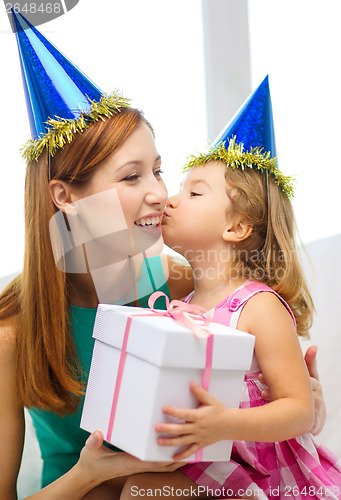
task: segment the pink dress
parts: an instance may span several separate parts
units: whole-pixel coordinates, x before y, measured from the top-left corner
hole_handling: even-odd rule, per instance
[[[226,462],[205,462],[188,464],[180,469],[197,484],[208,489],[208,493],[215,498],[241,498],[253,495],[259,499],[341,499],[341,459],[323,446],[319,445],[311,434],[307,434],[282,442],[269,443],[234,441],[230,460]],[[247,281],[213,309],[213,321],[236,328],[240,314],[247,301],[255,294],[265,291],[277,294],[270,288],[263,284]],[[254,355],[251,368],[245,377],[240,408],[254,407],[268,404],[261,398],[261,393],[265,386],[257,379],[260,370],[257,360]],[[278,296],[285,305],[292,316],[289,306]],[[191,293],[184,301],[189,302],[192,297]]]

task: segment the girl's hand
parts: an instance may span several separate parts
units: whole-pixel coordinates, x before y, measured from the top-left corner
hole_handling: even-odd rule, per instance
[[[200,386],[192,382],[190,386],[191,391],[201,404],[197,409],[180,409],[172,407],[163,407],[163,413],[180,419],[185,421],[185,423],[164,423],[155,425],[156,432],[174,435],[174,437],[158,437],[158,444],[162,446],[186,446],[186,448],[172,457],[176,461],[184,460],[198,450],[208,445],[216,442],[224,438],[221,431],[222,426],[221,423],[229,409]]]
[[[93,480],[95,486],[107,480],[143,472],[173,472],[185,463],[163,462],[145,462],[138,459],[127,453],[121,452],[114,452],[103,445],[103,434],[99,431],[95,431],[89,437],[86,442],[84,447],[81,452],[79,461],[77,465],[81,470],[83,477],[87,478],[89,481]]]
[[[308,348],[305,355],[305,360],[311,380],[311,385],[313,393],[314,405],[314,421],[313,426],[310,432],[315,436],[321,432],[326,420],[326,405],[323,396],[322,387],[319,381],[319,374],[318,374],[316,357],[317,353],[317,346],[312,345]],[[272,401],[269,389],[264,389],[262,392],[262,396],[265,401]],[[262,383],[266,385],[266,381],[261,373],[258,378]]]

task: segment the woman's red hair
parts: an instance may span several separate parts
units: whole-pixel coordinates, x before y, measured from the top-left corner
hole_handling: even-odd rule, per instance
[[[57,210],[52,201],[48,187],[49,179],[59,179],[71,184],[84,185],[90,181],[95,171],[105,159],[119,149],[125,140],[141,122],[151,127],[138,110],[131,108],[123,108],[112,117],[92,124],[81,134],[76,135],[72,142],[56,153],[55,157],[51,158],[49,167],[47,154],[42,155],[38,162],[31,162],[27,167],[25,189],[25,250],[23,272],[12,281],[0,295],[0,321],[15,316],[17,347],[17,383],[19,404],[29,407],[36,407],[53,411],[62,415],[67,412],[72,413],[76,408],[84,389],[81,379],[81,371],[74,348],[70,331],[68,285],[68,275],[58,270],[55,264],[49,233],[49,221]]]

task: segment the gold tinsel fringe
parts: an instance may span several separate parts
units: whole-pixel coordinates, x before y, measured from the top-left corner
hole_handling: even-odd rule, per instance
[[[94,101],[89,98],[88,99],[91,104],[89,111],[82,112],[78,119],[68,119],[57,117],[48,119],[46,123],[48,127],[47,133],[37,140],[31,139],[24,145],[21,151],[23,156],[28,162],[37,161],[39,157],[46,149],[52,157],[59,148],[63,148],[66,143],[71,143],[76,133],[82,133],[91,123],[108,118],[119,112],[120,108],[129,107],[131,101],[124,98],[116,91],[107,96],[103,94],[99,101]]]
[[[235,135],[232,139],[228,139],[229,143],[227,150],[222,141],[220,144],[211,146],[208,153],[190,156],[189,161],[186,165],[183,170],[185,172],[196,166],[203,165],[211,161],[223,161],[229,167],[233,169],[239,168],[243,169],[248,168],[258,169],[262,172],[268,172],[274,181],[288,197],[289,199],[294,197],[294,186],[293,184],[294,178],[289,176],[284,176],[277,166],[277,158],[270,158],[270,152],[263,152],[263,148],[254,147],[245,152],[243,143],[235,143]]]

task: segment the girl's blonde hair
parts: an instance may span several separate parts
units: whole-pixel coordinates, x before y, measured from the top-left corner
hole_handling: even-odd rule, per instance
[[[252,226],[251,236],[234,249],[234,266],[241,275],[265,283],[279,293],[290,306],[297,322],[297,333],[302,336],[307,336],[312,323],[314,308],[313,302],[306,283],[300,263],[297,249],[296,236],[296,225],[292,205],[287,195],[271,179],[271,175],[253,168],[238,169],[226,168],[225,176],[227,185],[227,193],[232,202],[234,212],[239,215]]]
[[[55,264],[49,233],[49,221],[57,210],[51,199],[48,184],[50,179],[60,179],[71,184],[84,185],[90,181],[96,170],[105,159],[119,149],[123,143],[139,124],[144,123],[151,127],[139,110],[131,108],[121,108],[118,113],[104,121],[100,120],[92,124],[82,133],[75,136],[72,143],[59,150],[49,163],[46,153],[42,154],[38,162],[32,162],[27,166],[25,192],[25,251],[23,269],[21,275],[14,279],[0,295],[0,320],[16,316],[17,352],[17,381],[19,404],[29,407],[36,407],[53,411],[62,415],[76,410],[80,398],[84,391],[81,374],[70,331],[68,284],[68,275],[58,270]]]

